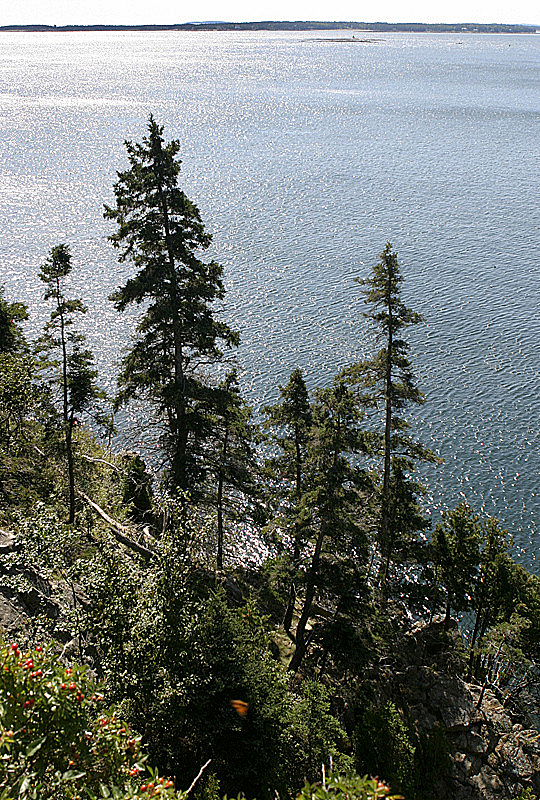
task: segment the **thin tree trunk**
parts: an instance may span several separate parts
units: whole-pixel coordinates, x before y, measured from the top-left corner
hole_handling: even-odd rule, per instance
[[[162,168],[162,154],[161,143],[158,138],[157,146],[154,150],[156,162],[157,191],[162,215],[169,266],[171,289],[171,297],[173,312],[172,320],[174,355],[174,380],[177,391],[177,395],[174,401],[176,430],[171,431],[174,436],[173,477],[175,486],[187,490],[187,445],[186,410],[186,396],[185,377],[183,367],[183,340],[178,317],[178,299],[179,291],[177,279],[174,253],[171,239],[169,213],[163,189],[164,179]]]
[[[383,481],[381,501],[381,546],[387,548],[387,553],[383,568],[379,576],[379,584],[381,599],[381,604],[385,604],[386,586],[393,545],[390,541],[390,523],[388,509],[391,466],[392,404],[393,397],[392,384],[393,330],[393,324],[391,294],[391,282],[389,277],[387,299],[388,321],[387,356],[385,382],[385,413]]]
[[[448,631],[450,622],[451,614],[451,596],[448,592],[447,601],[445,614],[444,627],[444,631]]]
[[[294,582],[294,574],[298,566],[300,558],[300,542],[301,530],[297,521],[295,521],[295,528],[293,552],[292,566],[288,602],[283,621],[283,626],[285,631],[292,641],[296,641],[296,637],[291,631],[291,627],[296,599],[296,590]],[[298,427],[295,427],[295,472],[296,476],[295,483],[295,496],[296,506],[298,506],[302,491],[302,457]]]
[[[72,442],[73,415],[69,416],[68,373],[68,364],[64,314],[62,309],[63,301],[61,293],[59,278],[56,278],[56,286],[57,308],[59,313],[60,323],[60,330],[62,353],[62,380],[63,402],[63,413],[64,435],[68,472],[69,494],[69,509],[68,524],[73,524],[75,520],[75,485]]]
[[[471,640],[467,677],[466,679],[468,683],[472,680],[473,668],[475,657],[475,646],[480,628],[480,620],[483,613],[483,598],[480,602],[479,607],[476,614],[475,623]]]
[[[296,630],[296,648],[294,653],[288,666],[288,671],[297,672],[304,657],[306,650],[306,626],[310,616],[315,595],[316,582],[319,566],[321,552],[325,534],[322,524],[318,535],[312,560],[306,582],[306,594],[300,618]]]

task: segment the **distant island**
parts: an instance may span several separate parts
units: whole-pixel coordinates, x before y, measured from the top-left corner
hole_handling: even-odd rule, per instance
[[[468,23],[417,23],[355,22],[349,21],[333,22],[311,21],[262,21],[258,22],[219,22],[183,23],[167,25],[154,24],[142,25],[67,25],[63,26],[47,25],[20,25],[0,26],[0,32],[87,32],[116,31],[147,31],[151,32],[168,31],[270,31],[357,30],[369,32],[412,32],[447,33],[536,33],[537,28],[533,25],[503,24],[493,23],[488,24]]]

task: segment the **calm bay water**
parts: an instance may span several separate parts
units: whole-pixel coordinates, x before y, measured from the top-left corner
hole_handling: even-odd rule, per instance
[[[410,334],[414,365],[428,400],[414,421],[421,439],[444,457],[446,464],[428,472],[428,501],[435,515],[463,499],[497,517],[514,533],[517,556],[536,569],[539,543],[540,280],[538,191],[540,36],[387,34],[370,43],[316,41],[333,33],[169,33],[5,34],[0,37],[0,277],[9,298],[29,302],[34,332],[47,317],[37,270],[53,244],[72,243],[76,289],[91,307],[85,325],[105,380],[113,387],[115,360],[128,339],[134,319],[115,315],[106,297],[130,272],[130,265],[118,265],[105,237],[112,231],[102,219],[102,203],[111,201],[115,171],[126,167],[123,139],[142,137],[149,112],[165,125],[165,135],[182,140],[183,188],[198,204],[214,240],[211,255],[224,264],[227,293],[224,313],[243,335],[238,357],[246,393],[256,406],[273,399],[293,368],[302,367],[311,386],[327,384],[338,368],[372,352],[373,341],[362,317],[363,301],[353,277],[365,277],[388,239],[396,247],[404,271],[406,301],[427,320]]]

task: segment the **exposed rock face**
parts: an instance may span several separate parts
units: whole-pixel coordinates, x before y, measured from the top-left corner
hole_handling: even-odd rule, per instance
[[[23,559],[17,555],[19,548],[13,536],[5,531],[0,531],[0,631],[12,634],[23,627],[29,619],[38,615],[43,615],[52,620],[56,619],[60,613],[60,605],[56,599],[54,589],[50,581],[41,575],[30,565],[25,563]]]
[[[418,730],[430,730],[437,724],[444,726],[449,747],[452,766],[450,775],[441,780],[436,792],[442,800],[513,800],[526,788],[530,787],[535,793],[540,794],[540,733],[534,729],[527,729],[525,720],[513,716],[490,690],[485,691],[480,705],[481,688],[464,682],[449,670],[446,661],[449,653],[454,654],[459,648],[455,641],[458,636],[456,629],[450,634],[455,644],[450,647],[439,620],[429,626],[417,625],[405,638],[401,669],[396,677],[395,690],[404,708],[408,710]]]

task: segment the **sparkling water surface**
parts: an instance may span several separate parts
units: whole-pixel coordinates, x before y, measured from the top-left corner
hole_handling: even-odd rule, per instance
[[[373,338],[362,316],[364,305],[354,276],[365,277],[388,239],[397,250],[405,277],[404,298],[427,322],[409,333],[412,360],[427,401],[413,420],[420,438],[444,457],[445,464],[427,471],[428,503],[434,516],[463,499],[497,517],[514,534],[517,557],[537,571],[540,500],[537,492],[540,397],[538,193],[540,37],[534,35],[368,34],[374,43],[318,41],[336,33],[221,32],[0,34],[0,277],[9,299],[30,303],[32,332],[37,332],[47,317],[38,270],[51,247],[63,241],[72,244],[75,290],[90,305],[84,327],[96,352],[103,382],[113,389],[116,363],[134,325],[133,314],[117,316],[106,296],[132,272],[129,264],[119,265],[106,237],[113,230],[102,218],[103,202],[111,202],[116,170],[127,167],[123,139],[141,139],[150,112],[182,146],[182,183],[215,238],[209,255],[224,263],[227,294],[223,312],[243,336],[238,355],[244,390],[255,407],[277,398],[277,387],[299,365],[311,386],[327,384],[339,367],[372,353]]]

